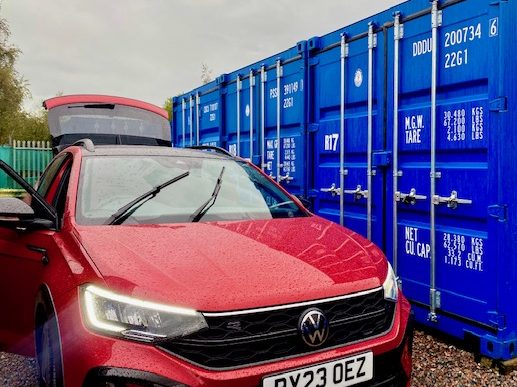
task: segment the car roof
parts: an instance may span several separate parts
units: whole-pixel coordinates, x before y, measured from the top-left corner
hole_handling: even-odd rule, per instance
[[[189,157],[204,158],[233,159],[226,155],[214,152],[184,148],[174,148],[155,146],[127,145],[96,145],[93,152],[83,147],[79,146],[74,146],[81,149],[82,155],[84,157],[109,156],[166,156]]]

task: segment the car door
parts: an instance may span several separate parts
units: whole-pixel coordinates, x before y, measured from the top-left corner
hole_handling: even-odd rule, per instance
[[[54,241],[54,236],[57,231],[57,227],[22,230],[0,224],[0,310],[4,311],[0,314],[0,348],[7,351],[25,354],[31,354],[34,343],[33,337],[35,300],[46,276],[52,268],[51,261],[60,254],[59,248]],[[38,185],[37,194],[33,191],[28,192],[24,201],[31,205],[37,217],[46,217],[34,196],[38,196],[54,209],[53,204],[55,205],[64,184],[68,184],[68,173],[71,163],[71,158],[67,153],[55,158],[47,168]]]

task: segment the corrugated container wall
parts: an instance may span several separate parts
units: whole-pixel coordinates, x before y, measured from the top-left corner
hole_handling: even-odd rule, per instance
[[[175,146],[217,145],[254,162],[293,193],[311,199],[315,213],[359,232],[382,247],[397,272],[404,292],[412,302],[417,321],[467,341],[475,351],[492,358],[505,360],[517,357],[517,184],[517,129],[517,78],[513,69],[517,68],[517,3],[513,0],[458,0],[442,1],[412,0],[335,32],[301,42],[291,49],[219,78],[215,81],[174,99],[171,127]]]

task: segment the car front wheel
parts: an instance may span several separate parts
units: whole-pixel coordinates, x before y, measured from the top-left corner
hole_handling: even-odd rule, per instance
[[[62,361],[58,327],[56,317],[54,312],[46,306],[40,306],[38,309],[36,323],[36,347],[40,386],[45,387],[63,387],[63,382]]]

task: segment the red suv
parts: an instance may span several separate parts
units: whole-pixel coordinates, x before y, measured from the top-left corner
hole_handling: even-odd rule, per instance
[[[37,357],[42,386],[257,386],[270,387],[405,386],[410,384],[411,352],[410,306],[399,290],[395,276],[383,253],[373,244],[352,231],[311,214],[301,203],[250,163],[212,147],[212,151],[152,146],[167,144],[166,115],[139,101],[92,96],[54,98],[47,105],[56,146],[63,148],[47,168],[35,190],[1,160],[0,169],[27,191],[26,199],[0,198],[0,349]],[[67,147],[74,133],[90,137]],[[149,133],[153,133],[154,144],[136,145]]]

